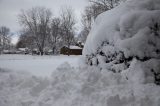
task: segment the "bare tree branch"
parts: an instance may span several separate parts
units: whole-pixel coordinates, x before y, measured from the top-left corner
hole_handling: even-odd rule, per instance
[[[37,45],[37,47],[41,53],[42,56],[43,54],[43,49],[44,49],[47,38],[49,35],[49,26],[51,18],[51,14],[52,14],[49,9],[47,9],[43,7],[35,7],[37,8],[33,8],[25,11],[23,10],[19,16],[19,20],[22,25],[29,30],[30,30],[31,33]]]

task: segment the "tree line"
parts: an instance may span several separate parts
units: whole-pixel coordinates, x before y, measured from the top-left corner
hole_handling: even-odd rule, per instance
[[[74,36],[75,32],[74,27],[76,23],[75,16],[72,8],[68,7],[62,9],[59,17],[56,17],[52,18],[52,12],[48,9],[44,7],[37,7],[27,10],[22,10],[20,14],[19,15],[19,21],[20,23],[23,27],[23,31],[21,31],[21,34],[20,39],[17,45],[19,47],[23,45],[21,44],[25,44],[23,46],[31,47],[29,48],[32,49],[36,47],[40,52],[41,55],[45,54],[44,53],[44,48],[47,47],[52,48],[54,54],[56,53],[60,46],[65,45],[68,47],[73,43],[74,43]]]
[[[28,43],[32,46],[36,45],[42,55],[43,55],[44,46],[45,48],[46,46],[46,45],[52,48],[54,54],[64,45],[66,45],[68,47],[72,44],[74,44],[76,40],[75,35],[75,28],[76,20],[74,16],[74,12],[73,9],[69,8],[65,8],[63,9],[62,10],[59,17],[57,17],[51,18],[52,14],[50,10],[42,7],[37,7],[26,11],[22,11],[20,15],[19,16],[20,23],[24,26],[28,33],[32,36],[26,36],[30,38],[26,38],[28,39],[33,39],[31,40],[35,42],[30,42]],[[81,21],[82,25],[82,29],[77,39],[84,43],[85,43],[87,37],[95,20],[98,15],[105,11],[107,11],[115,7],[121,3],[119,2],[126,1],[124,0],[88,0],[89,4],[85,9],[83,14],[82,15],[82,19]],[[28,42],[27,40],[26,44]]]
[[[1,54],[3,50],[8,49],[10,48],[11,44],[11,36],[10,29],[4,26],[1,26],[0,29],[0,54]]]
[[[44,49],[47,47],[52,49],[53,53],[53,54],[57,54],[61,47],[65,45],[65,46],[69,47],[71,45],[76,43],[77,39],[82,42],[85,43],[87,37],[95,20],[98,15],[105,11],[107,11],[115,7],[121,3],[119,2],[125,1],[123,0],[88,0],[89,5],[87,6],[82,14],[82,20],[81,18],[82,27],[78,37],[75,37],[75,27],[76,21],[74,11],[71,7],[62,8],[59,16],[55,17],[52,13],[51,10],[44,7],[35,7],[27,10],[23,10],[19,13],[18,18],[19,22],[22,27],[22,31],[21,29],[20,34],[19,40],[16,46],[17,48],[21,48],[26,47],[32,50],[36,47],[42,56],[44,53]],[[10,41],[10,32],[9,28],[5,27],[1,27],[0,30],[0,46],[1,51],[8,47],[4,45],[9,45]]]

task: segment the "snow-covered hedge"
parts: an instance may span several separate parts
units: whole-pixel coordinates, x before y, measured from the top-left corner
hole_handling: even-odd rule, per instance
[[[139,64],[143,64],[141,68],[141,69],[145,75],[148,73],[152,73],[155,78],[155,83],[158,84],[160,83],[160,69],[159,64],[160,66],[160,1],[158,0],[128,0],[128,1],[109,11],[107,11],[99,15],[94,24],[89,35],[88,36],[85,46],[83,50],[83,55],[85,56],[87,64],[92,65],[98,65],[102,68],[104,68],[110,70],[114,72],[121,72],[124,70],[129,70],[133,61],[134,60],[139,61]],[[158,64],[156,69],[154,68],[155,64]],[[146,70],[145,66],[146,67],[151,67]]]

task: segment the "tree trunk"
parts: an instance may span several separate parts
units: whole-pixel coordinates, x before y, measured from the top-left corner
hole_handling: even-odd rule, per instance
[[[55,53],[55,47],[53,47],[52,50],[53,56]]]
[[[70,55],[70,45],[68,43],[68,50],[67,53],[69,57]]]
[[[43,56],[44,52],[42,51],[41,50],[40,55]]]
[[[43,56],[44,52],[43,53],[43,49],[40,48],[39,51],[41,56]]]

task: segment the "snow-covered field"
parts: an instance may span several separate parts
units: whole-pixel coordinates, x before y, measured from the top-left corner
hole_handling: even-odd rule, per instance
[[[47,77],[50,76],[53,71],[56,70],[57,67],[65,62],[69,63],[70,65],[75,67],[78,66],[79,62],[79,60],[78,62],[80,56],[68,56],[64,55],[52,56],[40,56],[24,55],[0,55],[0,68],[6,69],[14,71],[23,71],[28,72],[34,75],[39,76]]]
[[[97,67],[83,67],[75,68],[71,67],[68,63],[64,63],[58,67],[52,74],[50,78],[39,77],[35,76],[22,72],[17,72],[0,69],[0,106],[160,106],[160,87],[152,83],[136,83],[139,79],[144,78],[140,75],[134,74],[132,78],[134,78],[133,83],[126,79],[124,75],[120,73],[114,73],[111,71],[105,69],[101,70]],[[133,65],[132,67],[134,67],[134,63]]]
[[[110,11],[105,12],[98,16],[86,42],[83,53],[84,59],[79,56],[36,56],[0,55],[0,106],[160,106],[160,22],[159,18],[160,16],[160,0],[128,0],[128,2],[122,4]],[[80,63],[87,63],[90,65],[81,65]],[[40,76],[50,76],[51,77],[37,77]],[[158,21],[155,24],[152,20]],[[31,74],[24,73],[29,71]],[[37,75],[39,76],[33,76],[32,74]]]

